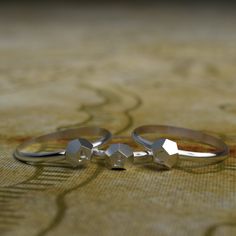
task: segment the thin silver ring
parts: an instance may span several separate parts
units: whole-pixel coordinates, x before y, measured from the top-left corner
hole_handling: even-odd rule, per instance
[[[103,128],[95,127],[80,127],[80,128],[64,130],[65,131],[60,131],[44,135],[34,138],[31,139],[19,145],[16,149],[14,153],[15,158],[16,158],[21,161],[28,162],[49,162],[54,161],[52,162],[58,161],[65,160],[65,149],[59,149],[54,151],[46,152],[45,151],[41,152],[24,152],[23,150],[28,147],[34,144],[52,141],[67,139],[71,139],[80,138],[86,136],[98,136],[97,140],[91,143],[94,149],[95,148],[96,148],[103,145],[109,141],[112,137],[112,134],[107,130]]]
[[[132,132],[132,136],[135,141],[139,144],[143,145],[148,151],[152,149],[153,142],[142,137],[142,135],[147,134],[152,134],[154,133],[162,137],[165,136],[173,136],[179,139],[188,140],[208,145],[213,147],[217,150],[213,152],[198,152],[194,151],[178,150],[178,156],[182,159],[194,161],[208,161],[212,163],[222,161],[226,159],[229,153],[229,149],[227,145],[221,139],[204,133],[199,131],[195,131],[190,129],[183,128],[171,126],[157,125],[147,125],[138,127]]]

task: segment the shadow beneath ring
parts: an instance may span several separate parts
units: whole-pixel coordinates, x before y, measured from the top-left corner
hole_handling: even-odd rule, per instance
[[[230,161],[229,159],[225,161],[221,162],[215,163],[198,162],[184,161],[182,160],[178,162],[176,166],[175,166],[171,169],[169,169],[160,165],[149,163],[141,165],[142,164],[136,164],[137,167],[142,170],[144,168],[148,170],[160,172],[178,170],[186,172],[192,174],[200,174],[217,173],[223,171],[236,171],[236,160],[233,159],[235,158],[230,158]]]

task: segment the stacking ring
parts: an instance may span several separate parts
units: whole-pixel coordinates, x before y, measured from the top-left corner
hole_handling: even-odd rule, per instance
[[[144,126],[141,126],[137,128],[132,132],[132,136],[135,141],[145,147],[149,152],[152,157],[152,162],[159,164],[168,168],[172,168],[177,162],[179,158],[182,159],[194,161],[207,161],[210,163],[214,163],[222,161],[226,159],[229,153],[229,149],[227,145],[220,139],[216,137],[206,134],[202,132],[189,129],[170,126],[154,125],[148,125]],[[177,143],[171,140],[164,138],[159,139],[153,142],[142,137],[146,134],[156,134],[160,137],[167,136],[173,136],[179,139],[184,140],[192,141],[208,145],[213,147],[217,150],[213,152],[201,152],[182,150],[178,150]]]
[[[47,162],[64,161],[75,167],[85,164],[90,160],[93,153],[99,147],[105,144],[111,139],[112,135],[108,130],[102,128],[96,127],[80,127],[82,128],[71,129],[63,131],[60,131],[38,137],[32,139],[23,143],[16,148],[14,155],[18,160],[30,163],[41,162]],[[52,141],[60,141],[63,140],[70,140],[67,145],[66,149],[60,149],[46,152],[46,151],[29,152],[24,150],[28,150],[30,146],[41,146],[45,143]],[[95,141],[91,142],[84,138],[83,137],[87,136],[96,137]]]
[[[220,139],[211,135],[206,134],[202,132],[188,129],[170,126],[151,125],[137,127],[132,133],[133,139],[139,144],[143,145],[146,150],[136,152],[128,145],[120,143],[110,145],[107,150],[100,150],[98,148],[106,143],[112,138],[112,134],[108,130],[97,127],[84,127],[57,132],[37,137],[23,143],[16,148],[14,155],[18,160],[32,164],[42,162],[54,162],[62,161],[74,167],[86,164],[91,160],[92,156],[96,156],[103,160],[105,159],[110,169],[126,169],[134,163],[145,163],[152,162],[168,168],[172,168],[176,164],[179,159],[183,159],[193,161],[207,161],[210,163],[214,163],[222,161],[226,159],[229,153],[229,147]],[[215,151],[207,152],[200,152],[184,150],[179,149],[176,142],[163,137],[167,136],[173,136],[178,139],[192,141],[208,145],[215,148]],[[53,148],[48,144],[55,142],[57,143],[70,140],[65,149],[57,149]],[[155,141],[151,141],[143,137],[146,134],[156,134],[161,138]],[[31,152],[31,146],[37,147],[37,151]],[[94,141],[89,141],[83,137],[90,137]]]

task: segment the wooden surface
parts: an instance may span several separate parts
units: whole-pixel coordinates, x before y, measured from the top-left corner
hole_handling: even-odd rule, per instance
[[[236,132],[236,33],[235,28],[236,18],[233,10],[206,8],[188,9],[161,7],[140,8],[136,7],[108,7],[44,8],[32,9],[31,8],[0,8],[0,186],[0,235],[20,235],[102,235],[200,235],[236,235],[236,169],[235,154]],[[199,168],[176,168],[170,171],[162,171],[153,167],[135,167],[128,171],[109,171],[102,165],[92,164],[86,169],[73,170],[69,168],[28,166],[13,159],[12,152],[20,142],[31,137],[57,130],[85,125],[96,125],[108,128],[117,136],[116,141],[121,135],[127,143],[134,145],[128,134],[138,125],[150,123],[174,125],[205,131],[221,136],[231,147],[231,157],[223,164]]]

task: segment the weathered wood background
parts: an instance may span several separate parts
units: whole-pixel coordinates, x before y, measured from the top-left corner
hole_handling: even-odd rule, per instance
[[[159,7],[87,7],[69,8],[0,8],[0,235],[20,235],[58,235],[187,235],[236,235],[236,164],[235,160],[236,124],[236,16],[233,9],[196,8],[190,9]],[[134,127],[150,123],[176,125],[206,131],[220,136],[231,146],[231,156],[224,164],[200,168],[176,168],[170,171],[161,171],[154,168],[136,167],[128,171],[109,171],[102,165],[92,164],[86,169],[74,170],[66,168],[28,166],[13,159],[12,154],[14,149],[22,140],[56,130],[87,125],[96,125],[108,128],[117,136],[124,136],[126,142],[133,144],[128,136]]]

